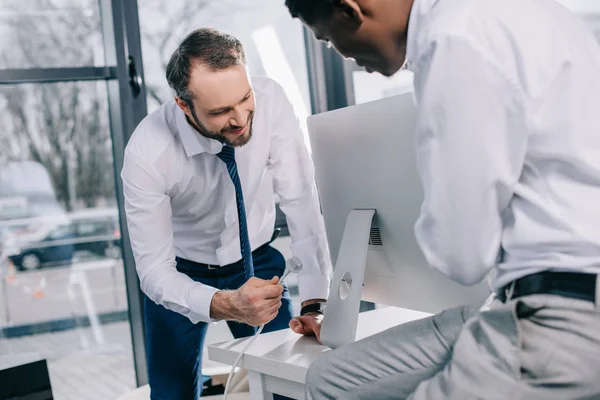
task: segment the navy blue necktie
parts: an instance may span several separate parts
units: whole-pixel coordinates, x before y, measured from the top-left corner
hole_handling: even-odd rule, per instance
[[[238,215],[239,229],[239,233],[241,252],[244,269],[247,280],[254,276],[254,268],[251,248],[247,226],[246,216],[242,189],[235,158],[235,149],[230,146],[224,145],[221,152],[216,155],[226,164],[226,166],[230,177],[235,187],[236,199]]]

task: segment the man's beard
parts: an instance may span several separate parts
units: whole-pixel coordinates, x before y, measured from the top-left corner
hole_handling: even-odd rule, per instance
[[[252,128],[254,112],[251,112],[248,119],[249,128],[247,135],[242,135],[231,141],[225,137],[226,133],[243,128],[244,127],[231,126],[223,129],[219,132],[210,131],[202,124],[198,118],[193,105],[188,105],[192,115],[193,120],[196,125],[196,129],[201,135],[210,139],[213,139],[233,147],[241,147],[247,144],[250,140],[252,136]]]

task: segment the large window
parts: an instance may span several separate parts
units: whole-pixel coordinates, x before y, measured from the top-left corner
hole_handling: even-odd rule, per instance
[[[41,0],[0,0],[0,7],[0,62],[0,68],[43,68],[105,66],[99,4],[97,0],[63,0],[59,1]]]
[[[0,115],[0,316],[0,364],[7,366],[39,360],[47,360],[54,397],[58,399],[114,399],[137,385],[123,256],[124,249],[118,198],[119,186],[115,173],[120,162],[124,137],[121,103],[124,92],[119,90],[128,81],[119,79],[119,69],[126,70],[125,60],[116,61],[119,46],[114,36],[114,20],[122,17],[122,9],[111,10],[111,2],[92,0],[0,0]]]

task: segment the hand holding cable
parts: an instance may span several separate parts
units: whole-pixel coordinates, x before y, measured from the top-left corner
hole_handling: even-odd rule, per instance
[[[228,320],[241,322],[253,326],[257,326],[265,324],[275,318],[281,305],[282,293],[284,289],[282,284],[277,284],[281,281],[276,277],[270,280],[264,280],[253,277],[248,280],[244,285],[237,290],[229,291],[219,291],[214,296],[211,305],[211,318],[219,320]]]
[[[263,323],[258,329],[254,336],[250,339],[246,345],[242,350],[233,365],[226,384],[225,389],[224,396],[224,400],[227,400],[228,395],[232,378],[236,368],[245,353],[249,347],[253,344],[256,339],[261,333],[265,326]],[[294,257],[286,262],[286,267],[282,276],[279,280],[281,284],[287,276],[292,273],[299,273],[302,269],[302,262],[296,257]],[[277,277],[275,277],[270,281],[265,281],[276,283],[277,281]],[[280,292],[279,300],[279,304],[281,304],[281,294]],[[248,284],[252,279],[245,283]],[[276,285],[283,287],[282,285]],[[276,311],[275,315],[278,313]]]

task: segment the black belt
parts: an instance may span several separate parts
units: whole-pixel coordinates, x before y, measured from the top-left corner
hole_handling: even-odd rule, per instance
[[[504,287],[497,296],[502,302],[519,297],[538,294],[543,294],[556,295],[576,299],[583,300],[595,303],[596,299],[596,287],[597,275],[593,274],[573,272],[555,272],[547,271],[540,273],[529,275],[519,279]]]

